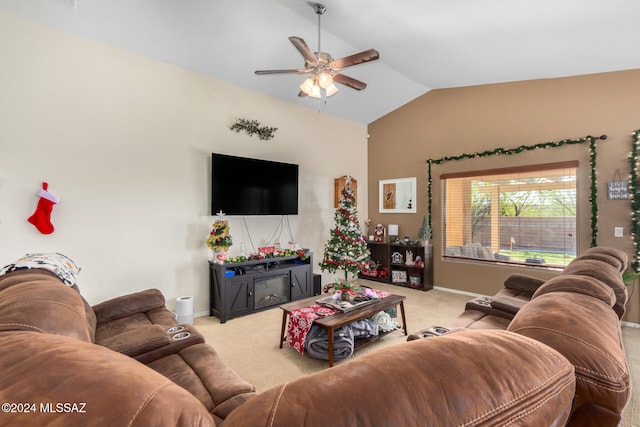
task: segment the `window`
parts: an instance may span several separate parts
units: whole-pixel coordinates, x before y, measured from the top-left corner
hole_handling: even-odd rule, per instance
[[[525,265],[564,267],[576,256],[576,176],[578,161],[552,164],[440,175],[443,192],[444,245],[443,253],[446,258],[471,259],[484,262],[502,262]]]

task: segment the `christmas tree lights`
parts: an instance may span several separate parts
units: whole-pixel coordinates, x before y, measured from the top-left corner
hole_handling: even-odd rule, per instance
[[[638,272],[640,268],[640,225],[639,223],[640,219],[638,213],[640,209],[640,194],[638,194],[638,152],[640,141],[640,129],[633,132],[632,137],[632,149],[629,158],[629,163],[630,169],[628,186],[629,192],[631,195],[631,235],[634,245],[634,257],[632,261],[631,266],[634,272]]]
[[[349,281],[349,273],[356,275],[368,266],[370,259],[370,253],[365,239],[361,232],[350,179],[348,176],[347,181],[335,213],[335,225],[330,231],[330,238],[325,245],[323,260],[319,264],[322,271],[327,271],[334,273],[338,270],[344,270],[344,279],[339,282],[344,287],[348,287]]]

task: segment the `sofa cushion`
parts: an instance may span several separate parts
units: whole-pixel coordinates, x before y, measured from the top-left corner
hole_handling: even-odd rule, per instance
[[[497,310],[508,313],[511,317],[517,313],[528,301],[521,297],[506,294],[502,294],[494,297],[491,302],[491,306]]]
[[[5,412],[0,418],[0,424],[10,426],[141,426],[169,427],[216,426],[213,418],[196,398],[165,377],[130,358],[97,345],[57,335],[28,332],[0,332],[0,347],[3,351],[3,356],[0,360],[0,396],[3,402],[14,403],[34,403],[38,410],[27,413]],[[68,411],[55,412],[56,403],[74,405],[66,407]],[[52,411],[41,410],[41,404],[53,404]]]
[[[104,346],[113,350],[131,357],[138,356],[145,353],[170,344],[171,340],[165,329],[159,325],[143,325],[131,330],[128,330],[120,334],[111,336],[102,340],[98,344]]]
[[[509,324],[510,319],[505,316],[498,316],[481,311],[468,309],[451,322],[447,323],[445,327],[453,329],[454,328],[483,329],[498,329],[505,330]]]
[[[512,291],[511,296],[515,296],[519,295],[530,298],[533,294],[546,280],[522,274],[515,273],[508,275],[504,282],[504,288]]]
[[[619,272],[623,272],[627,269],[628,261],[628,255],[619,249],[611,247],[600,246],[596,246],[583,251],[577,259],[594,259],[603,261],[608,263],[618,270]]]
[[[143,313],[157,309],[165,309],[165,298],[161,291],[157,289],[149,289],[117,297],[100,303],[92,307],[96,315],[97,323],[100,324],[119,319],[138,313]]]
[[[462,255],[461,248],[460,246],[447,246],[445,250],[445,255],[448,256],[458,256],[458,257]]]
[[[557,292],[570,292],[587,295],[600,300],[612,308],[616,301],[616,297],[614,291],[597,279],[587,276],[564,274],[546,281],[535,293],[532,298],[536,298],[542,295]]]
[[[0,276],[0,331],[7,331],[23,330],[62,335],[78,339],[83,341],[92,342],[92,336],[87,319],[84,301],[77,292],[65,284],[56,276],[48,271],[35,269],[17,271]]]
[[[244,380],[223,361],[212,347],[206,344],[195,344],[168,356],[152,361],[146,365],[162,374],[191,393],[211,412],[215,419],[219,421],[227,417],[235,408],[255,395],[255,387]]]
[[[343,426],[401,426],[405,427],[430,425],[455,426],[503,425],[556,426],[564,425],[570,413],[575,385],[573,368],[568,361],[552,349],[533,340],[503,331],[462,331],[431,338],[411,341],[380,349],[329,369],[274,387],[254,397],[232,412],[222,423],[223,427],[286,426],[310,427]]]
[[[97,324],[95,333],[96,339],[96,343],[100,344],[112,337],[134,331],[141,327],[147,327],[155,324],[166,330],[167,328],[179,325],[171,313],[165,308],[161,308],[142,313],[135,313],[126,317],[119,318],[115,320]]]
[[[628,295],[626,286],[622,279],[622,273],[616,268],[608,263],[598,260],[577,258],[564,268],[563,274],[589,276],[599,280],[613,289],[616,296],[616,301],[613,307],[620,320],[624,314]]]

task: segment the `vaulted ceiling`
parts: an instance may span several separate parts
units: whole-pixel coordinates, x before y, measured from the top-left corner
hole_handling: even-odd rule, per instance
[[[304,68],[304,59],[287,38],[291,36],[302,37],[314,52],[318,46],[318,18],[310,1],[301,0],[0,0],[0,10],[187,68],[250,89],[360,123],[369,123],[423,94],[434,89],[567,76],[640,68],[640,1],[634,0],[398,0],[394,1],[332,0],[321,1],[327,8],[321,19],[321,48],[337,59],[374,47],[380,54],[379,60],[347,68],[342,73],[369,84],[362,92],[341,85],[337,94],[323,101],[297,95],[305,76],[295,74],[255,75],[254,70]]]

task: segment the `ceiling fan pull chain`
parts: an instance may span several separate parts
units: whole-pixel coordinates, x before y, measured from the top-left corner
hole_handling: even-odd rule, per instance
[[[318,52],[322,52],[321,47],[321,16],[324,11],[324,9],[321,10],[319,7],[323,5],[316,4],[316,11],[318,18]]]

